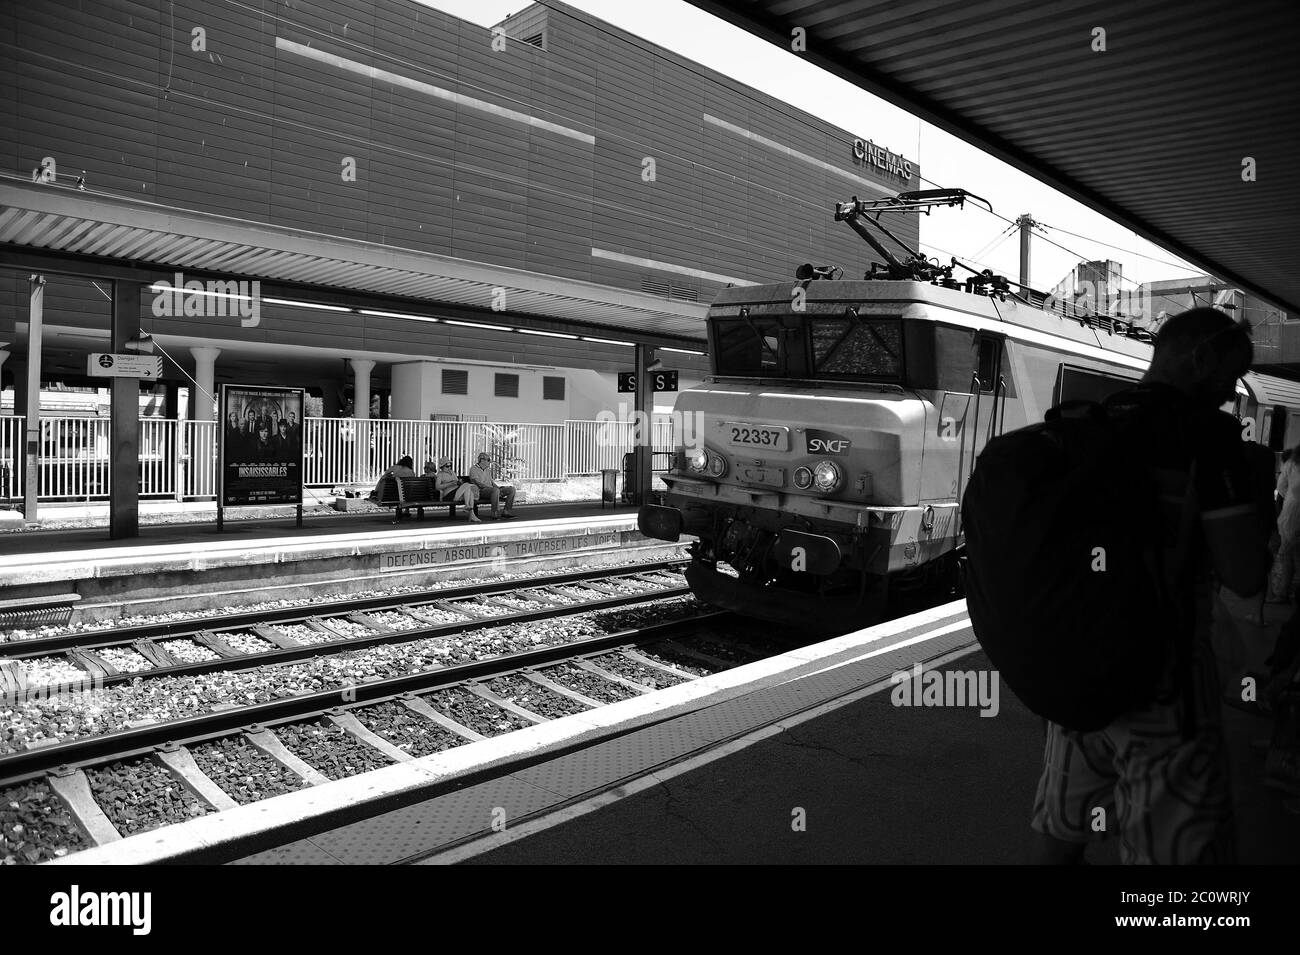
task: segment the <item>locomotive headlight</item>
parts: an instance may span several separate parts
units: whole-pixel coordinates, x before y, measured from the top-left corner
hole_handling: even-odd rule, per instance
[[[708,454],[704,449],[700,448],[687,451],[685,458],[687,465],[691,470],[699,472],[704,472],[708,464]]]
[[[836,490],[842,483],[842,471],[834,461],[824,460],[817,463],[813,469],[813,480],[817,490],[826,493]]]
[[[719,478],[723,477],[727,470],[727,460],[718,454],[708,454],[707,472],[714,478]]]
[[[807,489],[812,486],[814,478],[812,470],[805,466],[800,466],[793,472],[793,482],[796,488],[801,489]]]

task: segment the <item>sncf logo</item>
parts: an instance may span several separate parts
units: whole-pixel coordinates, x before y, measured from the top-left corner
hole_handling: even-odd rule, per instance
[[[812,454],[833,455],[846,455],[851,447],[851,441],[844,436],[831,432],[814,429],[808,429],[806,433],[807,451]]]

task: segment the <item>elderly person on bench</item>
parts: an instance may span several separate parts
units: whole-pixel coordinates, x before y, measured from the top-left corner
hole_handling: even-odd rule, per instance
[[[454,500],[464,505],[467,511],[469,522],[481,522],[474,509],[479,497],[479,489],[471,482],[461,483],[454,471],[451,459],[443,456],[439,461],[437,471],[432,475],[435,488],[441,500]]]
[[[506,519],[512,519],[516,516],[511,511],[515,497],[515,488],[510,485],[499,485],[492,474],[491,463],[491,455],[482,451],[478,456],[476,465],[470,469],[468,477],[470,482],[478,488],[480,499],[485,499],[492,504],[492,518],[497,519],[499,502],[504,499],[505,505],[504,514],[500,515]]]

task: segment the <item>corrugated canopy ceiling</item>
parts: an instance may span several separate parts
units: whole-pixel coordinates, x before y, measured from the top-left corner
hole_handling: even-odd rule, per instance
[[[299,233],[294,230],[50,186],[0,181],[0,264],[4,264],[6,248],[62,253],[241,278],[259,278],[482,309],[487,321],[509,321],[511,315],[530,316],[599,329],[616,330],[637,339],[704,342],[706,304],[671,301],[634,291],[356,240]],[[499,320],[490,309],[496,289],[505,289],[508,308]]]
[[[805,29],[808,59],[961,137],[1108,215],[1225,281],[1300,315],[1300,271],[1294,258],[1300,205],[1300,14],[1294,0],[1087,2],[1083,0],[922,0],[690,0],[695,4],[790,50],[792,30]],[[1255,182],[1242,181],[1246,157],[1255,160]],[[942,184],[981,192],[979,182]]]

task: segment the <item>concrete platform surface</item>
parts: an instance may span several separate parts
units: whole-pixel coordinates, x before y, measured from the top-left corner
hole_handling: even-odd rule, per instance
[[[629,508],[602,511],[598,504],[558,504],[519,507],[514,520],[483,520],[480,524],[446,518],[445,510],[393,524],[391,516],[371,513],[320,518],[297,527],[291,518],[227,522],[220,533],[212,522],[145,526],[137,538],[109,541],[103,528],[18,532],[0,535],[0,583],[11,585],[83,579],[118,574],[152,573],[338,557],[422,548],[429,540],[444,546],[584,533],[635,531],[636,512]]]
[[[332,535],[364,533],[376,534],[412,528],[439,530],[472,527],[461,508],[455,521],[449,518],[444,508],[427,511],[423,521],[412,518],[393,525],[391,510],[307,515],[302,528],[296,527],[294,516],[257,517],[226,521],[222,531],[218,532],[214,518],[209,514],[200,519],[167,523],[140,525],[140,536],[112,541],[106,527],[11,530],[0,534],[0,557],[24,554],[42,555],[65,552],[125,550],[202,542],[243,541],[262,538],[312,538]],[[517,505],[515,521],[492,522],[487,516],[488,510],[483,508],[484,526],[504,526],[526,522],[569,517],[608,516],[630,516],[635,520],[636,508],[626,505],[602,508],[599,502]]]

